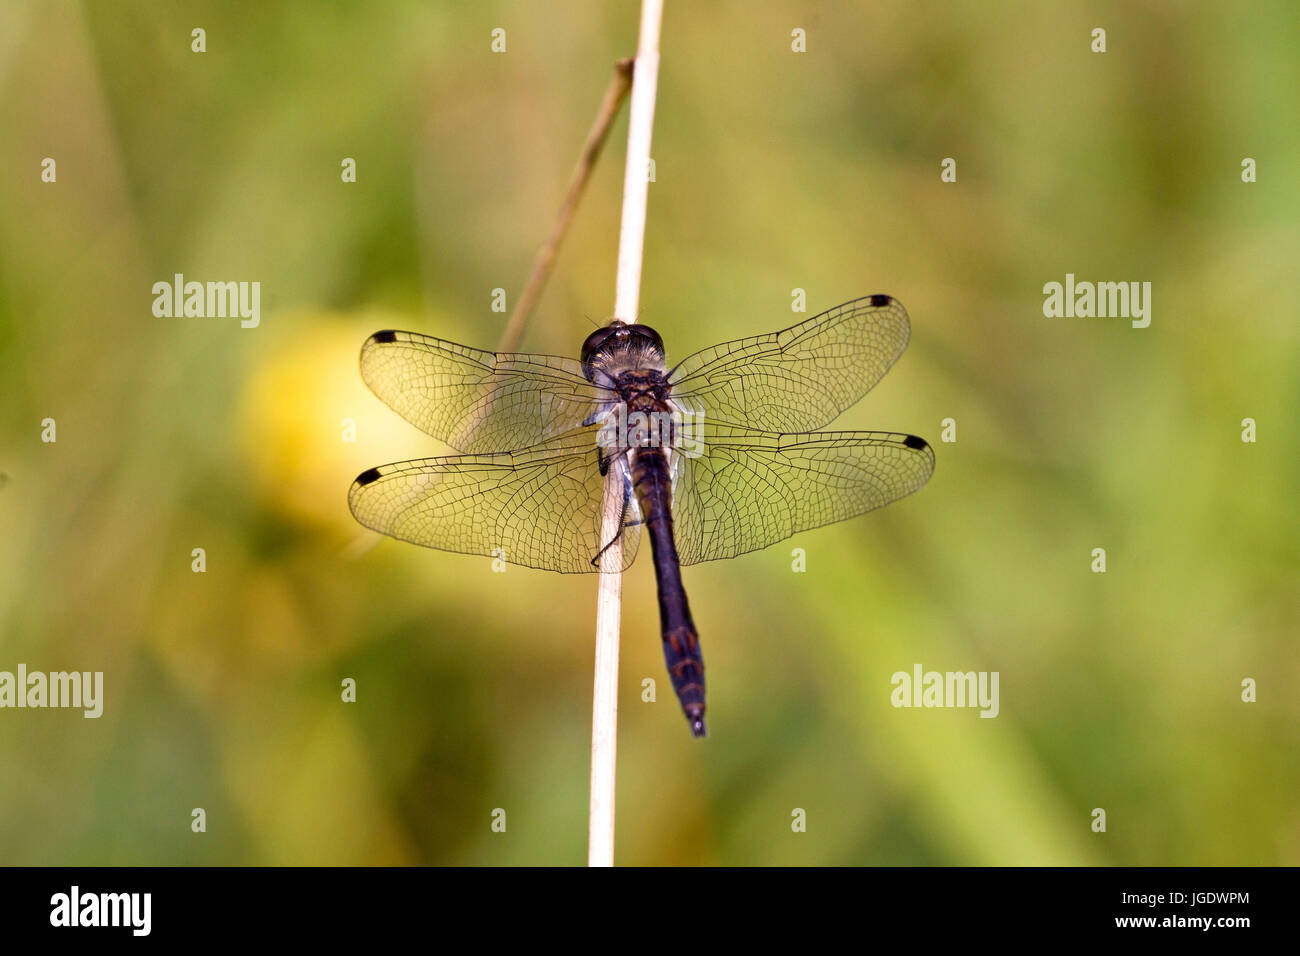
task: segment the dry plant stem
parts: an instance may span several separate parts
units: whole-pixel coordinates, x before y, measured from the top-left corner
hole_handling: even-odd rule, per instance
[[[570,179],[564,199],[550,234],[535,256],[530,274],[511,314],[496,349],[498,353],[513,352],[518,349],[526,324],[547,282],[560,246],[574,217],[582,195],[593,171],[609,131],[631,86],[634,61],[628,57],[615,62],[615,70]],[[449,442],[453,447],[464,447],[490,412],[495,399],[489,396],[473,420],[466,423],[462,431]]]
[[[633,59],[623,59],[618,61],[595,120],[588,134],[578,161],[571,175],[564,200],[551,233],[536,254],[529,277],[512,311],[498,346],[499,353],[517,351],[527,321],[546,284],[559,248],[566,234],[613,122],[632,84]]]
[[[621,545],[613,545],[602,554],[598,586],[593,705],[591,783],[589,813],[589,866],[613,866],[615,808],[615,772],[617,733],[617,708],[621,598]],[[606,476],[601,534],[602,541],[609,541],[621,533],[623,490],[619,470],[611,467]]]
[[[616,738],[622,549],[617,543],[602,554],[597,607],[589,837],[589,866],[613,866],[614,853]],[[615,317],[634,323],[638,313],[641,271],[648,192],[648,174],[659,61],[659,39],[663,0],[643,0],[637,53],[633,79],[616,288]],[[604,486],[602,541],[612,541],[621,534],[623,487],[611,467]]]

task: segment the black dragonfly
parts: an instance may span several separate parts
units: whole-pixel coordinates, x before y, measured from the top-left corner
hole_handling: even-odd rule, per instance
[[[378,331],[362,346],[362,378],[377,396],[415,426],[464,454],[388,464],[362,472],[350,489],[349,505],[359,523],[395,538],[446,551],[503,556],[509,563],[567,573],[599,571],[599,556],[618,541],[623,569],[635,559],[642,526],[650,539],[658,587],[664,652],[670,676],[694,736],[704,736],[705,686],[702,655],[679,568],[762,549],[797,533],[860,515],[921,489],[934,469],[934,453],[925,440],[909,434],[871,431],[819,431],[879,382],[905,349],[910,333],[907,312],[892,296],[876,295],[853,300],[782,331],[721,343],[668,366],[662,339],[650,326],[613,321],[587,337],[579,360],[547,355],[491,353],[408,331]],[[622,490],[622,533],[611,541],[600,540],[606,476],[612,467]]]

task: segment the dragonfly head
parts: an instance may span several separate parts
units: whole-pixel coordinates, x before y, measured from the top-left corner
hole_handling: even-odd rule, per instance
[[[644,356],[652,358],[656,362],[662,362],[665,351],[661,337],[654,329],[642,324],[627,323],[615,318],[608,326],[598,329],[586,338],[580,354],[585,374],[590,381],[594,379],[594,367],[624,366],[637,367],[635,357]]]

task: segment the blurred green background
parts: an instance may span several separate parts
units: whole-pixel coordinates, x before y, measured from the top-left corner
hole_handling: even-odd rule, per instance
[[[641,311],[679,357],[720,340],[792,325],[791,289],[806,289],[810,315],[855,296],[888,291],[909,308],[914,338],[899,365],[836,426],[913,431],[936,444],[937,472],[925,490],[879,513],[686,574],[709,669],[710,739],[691,740],[663,670],[650,564],[643,558],[625,579],[617,857],[622,864],[1300,864],[1300,656],[1296,655],[1300,352],[1294,289],[1299,250],[1300,16],[1294,3],[667,3]],[[349,516],[345,491],[361,469],[443,450],[379,403],[359,381],[356,352],[370,331],[398,326],[492,349],[504,326],[490,290],[518,295],[616,60],[636,48],[636,3],[3,2],[0,32],[0,669],[104,670],[106,712],[0,710],[0,864],[580,863],[585,860],[594,577],[490,569],[490,559],[441,554],[367,534]],[[569,355],[612,306],[626,114],[619,120],[522,348]],[[891,673],[923,667],[1001,672],[1001,716],[890,707]],[[197,280],[260,280],[263,321],[154,318],[151,285],[178,272]],[[1044,318],[1042,285],[1065,277],[1153,282],[1153,322]],[[791,547],[807,549],[807,573],[791,573]],[[340,702],[342,678],[357,679],[358,703]],[[940,182],[942,158],[958,160],[957,183]],[[1108,573],[1090,572],[1094,547],[1107,548]],[[1089,52],[1096,26],[1108,30],[1108,53]],[[1257,159],[1258,183],[1240,181],[1242,158]],[[1107,810],[1108,833],[1090,832],[1092,808]],[[340,182],[342,158],[357,159],[358,182]],[[1258,680],[1258,703],[1240,702],[1244,677]],[[57,159],[57,184],[39,181],[45,156]],[[1258,443],[1241,442],[1242,418],[1257,419]],[[207,810],[207,833],[190,833],[193,807]],[[644,677],[659,683],[657,704],[639,700]],[[192,28],[207,30],[207,53],[190,52]],[[494,27],[507,30],[507,53],[489,52]],[[942,419],[957,421],[957,443],[940,443]],[[807,30],[807,53],[790,52],[793,28]],[[807,810],[808,832],[791,833],[793,808]],[[194,547],[207,549],[207,573],[191,573]],[[57,444],[39,439],[45,417],[57,420]],[[489,830],[496,807],[507,810],[507,833]]]

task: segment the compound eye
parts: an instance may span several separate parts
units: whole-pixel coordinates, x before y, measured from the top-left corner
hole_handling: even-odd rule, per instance
[[[610,328],[602,328],[597,330],[589,335],[584,342],[580,354],[582,362],[587,363],[593,354],[601,348],[605,343],[612,331]]]
[[[661,337],[653,328],[643,325],[634,325],[629,327],[631,332],[646,341],[655,349],[660,352],[665,351]]]
[[[599,329],[589,335],[583,345],[580,356],[583,363],[589,362],[594,354],[612,341],[625,340],[629,334],[627,324],[615,319],[610,325]]]

